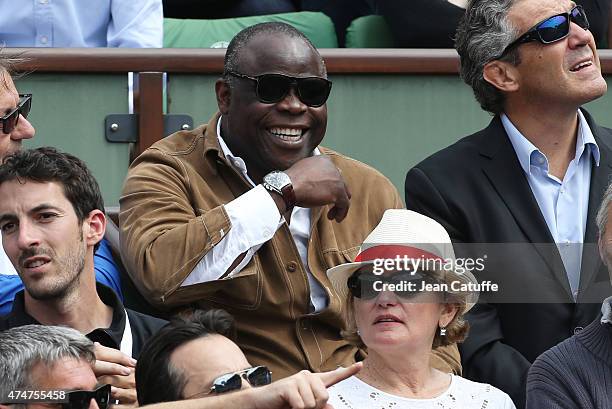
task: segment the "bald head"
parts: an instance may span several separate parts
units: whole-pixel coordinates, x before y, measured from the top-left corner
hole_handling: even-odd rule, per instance
[[[230,42],[227,49],[224,62],[224,76],[229,72],[241,72],[240,68],[242,60],[246,53],[244,51],[249,49],[254,39],[258,39],[258,42],[266,42],[266,39],[270,39],[282,37],[301,41],[292,43],[299,43],[301,47],[305,47],[311,52],[315,54],[320,62],[321,69],[326,74],[324,62],[312,42],[301,32],[292,26],[288,24],[280,22],[267,22],[254,25],[246,28],[239,32]]]

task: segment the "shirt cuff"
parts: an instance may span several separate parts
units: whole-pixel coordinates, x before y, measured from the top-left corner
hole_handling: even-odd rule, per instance
[[[232,226],[240,225],[243,236],[248,241],[248,247],[253,247],[264,243],[272,238],[284,221],[272,197],[262,185],[259,185],[224,206],[230,219]]]

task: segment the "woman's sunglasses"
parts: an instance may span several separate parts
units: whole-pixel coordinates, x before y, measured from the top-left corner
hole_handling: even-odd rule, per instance
[[[589,23],[583,7],[577,4],[571,11],[565,13],[561,13],[550,17],[542,21],[537,24],[506,47],[498,59],[514,48],[521,44],[534,41],[538,41],[544,44],[550,44],[561,40],[567,37],[570,31],[570,22],[573,22],[585,30],[589,30]]]
[[[292,87],[296,87],[298,96],[301,101],[308,106],[313,107],[320,107],[325,103],[329,96],[332,85],[331,81],[318,77],[305,77],[301,78],[288,76],[280,74],[264,74],[256,76],[250,76],[230,71],[226,73],[239,78],[250,80],[256,82],[256,96],[260,102],[270,104],[279,102],[286,97]]]
[[[86,391],[82,390],[66,392],[66,396],[67,402],[61,403],[62,409],[88,409],[90,405],[91,399],[95,399],[97,404],[100,409],[108,409],[111,391],[111,385],[107,384],[93,391]]]
[[[384,283],[393,288],[396,295],[404,299],[409,299],[417,295],[422,292],[423,283],[432,283],[436,281],[417,272],[400,271],[389,275],[379,275],[369,272],[361,272],[357,271],[351,275],[347,281],[348,288],[352,296],[364,300],[370,300],[376,298],[382,291]]]
[[[4,116],[0,117],[0,120],[2,128],[0,130],[2,133],[7,134],[11,133],[15,128],[18,123],[21,114],[26,119],[31,109],[32,94],[19,94],[20,101],[16,108]]]

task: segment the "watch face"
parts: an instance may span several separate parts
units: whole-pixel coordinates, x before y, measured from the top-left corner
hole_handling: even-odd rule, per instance
[[[268,174],[264,177],[264,181],[275,188],[281,190],[285,186],[291,183],[290,179],[286,173],[282,172],[275,171]]]

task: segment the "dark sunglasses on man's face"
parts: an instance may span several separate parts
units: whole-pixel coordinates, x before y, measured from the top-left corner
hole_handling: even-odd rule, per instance
[[[68,402],[62,403],[62,409],[88,409],[90,405],[91,399],[95,399],[97,404],[100,409],[108,409],[111,390],[111,385],[107,384],[93,391],[89,391],[79,390],[66,392]]]
[[[589,23],[583,7],[577,4],[571,11],[565,13],[561,13],[550,17],[542,21],[537,24],[506,47],[499,58],[503,56],[512,49],[521,44],[534,41],[538,41],[544,44],[550,44],[561,40],[567,37],[570,31],[571,22],[573,22],[585,30],[589,30]]]
[[[267,385],[271,383],[271,372],[266,366],[257,366],[240,371],[223,375],[215,379],[209,393],[214,393],[218,394],[240,389],[242,386],[242,379],[246,380],[250,385],[255,387]]]
[[[331,81],[318,77],[305,77],[301,78],[288,76],[280,74],[264,74],[256,76],[250,76],[230,71],[226,73],[239,78],[250,80],[256,82],[256,95],[260,102],[269,104],[276,103],[284,99],[292,87],[296,88],[299,99],[308,106],[313,107],[320,107],[325,103],[329,96],[332,85]]]
[[[213,384],[209,391],[199,392],[186,398],[187,399],[191,399],[202,395],[206,395],[214,393],[219,394],[241,389],[243,379],[247,381],[252,387],[262,386],[270,384],[272,380],[271,375],[271,371],[265,366],[259,366],[255,367],[249,368],[243,370],[222,375],[216,378],[213,382]]]
[[[0,117],[0,120],[2,128],[0,130],[2,133],[7,134],[11,133],[15,128],[18,123],[21,114],[26,119],[31,109],[32,94],[19,94],[20,101],[16,108],[4,116]]]
[[[387,275],[379,275],[369,272],[363,272],[357,271],[351,275],[347,281],[348,288],[352,296],[364,300],[371,300],[377,297],[381,292],[383,284],[390,284],[395,286],[395,294],[403,299],[409,299],[419,294],[421,290],[423,282],[429,283],[434,281],[417,272],[400,271]]]

